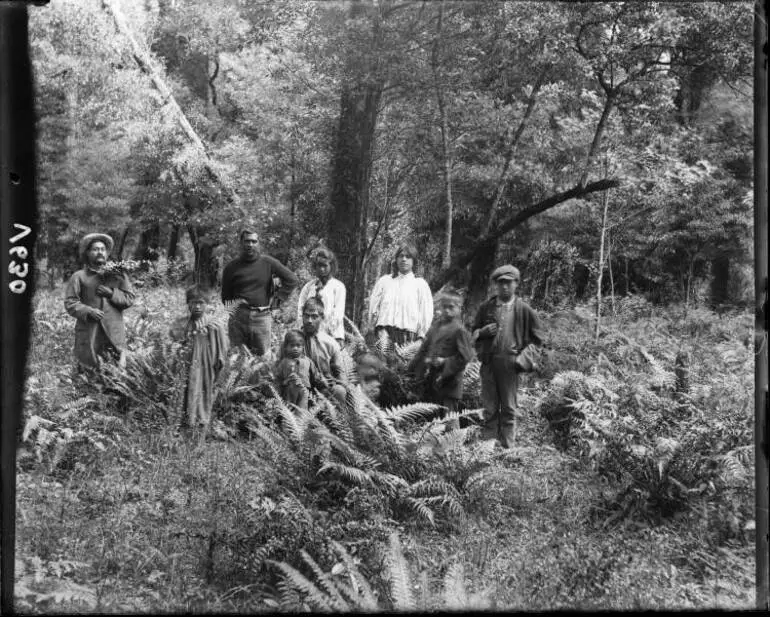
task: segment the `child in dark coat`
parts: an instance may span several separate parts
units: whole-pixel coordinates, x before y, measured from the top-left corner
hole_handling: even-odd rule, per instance
[[[466,365],[472,360],[474,352],[470,333],[465,329],[460,319],[462,297],[455,291],[447,291],[441,294],[437,318],[431,326],[421,346],[409,367],[423,384],[428,401],[447,407],[449,411],[457,411],[462,397],[463,378]],[[457,427],[458,423],[454,420],[450,427]]]
[[[286,334],[282,345],[281,359],[277,362],[274,373],[281,395],[286,401],[304,409],[308,409],[309,401],[309,392],[311,385],[317,385],[325,383],[314,363],[304,354],[305,345],[303,333],[297,330],[289,330]]]
[[[499,439],[502,448],[509,448],[514,444],[516,436],[517,392],[520,372],[528,370],[530,345],[541,345],[543,334],[537,314],[531,307],[515,295],[520,279],[519,269],[507,264],[496,269],[491,276],[498,293],[481,305],[473,324],[473,338],[481,365],[482,398],[485,408],[483,438]]]

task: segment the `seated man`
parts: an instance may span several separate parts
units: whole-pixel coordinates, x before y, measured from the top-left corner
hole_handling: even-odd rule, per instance
[[[341,405],[345,405],[347,377],[343,367],[341,349],[338,342],[330,335],[320,330],[324,315],[324,306],[319,297],[315,296],[308,299],[303,305],[302,314],[303,323],[302,330],[305,341],[305,354],[316,366],[325,383],[323,390],[325,394],[331,394]]]

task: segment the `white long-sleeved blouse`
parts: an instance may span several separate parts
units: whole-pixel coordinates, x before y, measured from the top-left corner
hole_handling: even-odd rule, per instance
[[[369,323],[375,327],[380,326],[390,326],[414,332],[419,337],[424,338],[431,324],[433,317],[433,302],[432,293],[428,284],[423,278],[415,276],[413,272],[405,274],[399,274],[395,277],[389,274],[378,279],[371,294],[369,308]]]
[[[344,317],[346,298],[346,289],[344,284],[338,279],[331,276],[318,293],[316,292],[318,279],[314,278],[304,285],[299,295],[297,312],[298,322],[302,323],[302,311],[305,301],[311,297],[319,296],[324,305],[324,319],[321,325],[321,330],[327,333],[336,339],[344,339]]]

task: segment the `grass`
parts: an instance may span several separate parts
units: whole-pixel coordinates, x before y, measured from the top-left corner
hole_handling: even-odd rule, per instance
[[[31,349],[25,411],[28,433],[20,445],[17,479],[17,610],[21,612],[250,612],[309,608],[309,598],[290,607],[282,577],[271,563],[285,562],[313,576],[298,554],[304,548],[325,572],[344,571],[329,541],[338,540],[386,607],[394,603],[393,573],[386,565],[387,539],[393,531],[399,534],[415,608],[447,608],[448,581],[460,575],[466,590],[463,606],[504,610],[744,609],[753,607],[753,539],[747,525],[753,517],[752,430],[751,316],[718,316],[705,310],[659,309],[645,305],[605,318],[605,329],[597,344],[580,311],[545,315],[552,339],[541,371],[523,378],[520,441],[512,451],[487,451],[473,440],[428,467],[457,485],[465,515],[462,520],[439,517],[433,526],[396,510],[377,490],[319,477],[306,484],[244,432],[228,425],[217,440],[190,437],[140,411],[129,420],[109,395],[79,381],[70,368],[74,321],[64,313],[59,294],[42,290],[35,299],[35,331]],[[577,424],[562,444],[538,410],[556,395],[553,377],[567,369],[593,376],[619,396],[617,403],[584,401],[586,420],[600,421],[632,445],[652,447],[652,438],[667,435],[682,443],[691,467],[674,457],[670,469],[693,490],[677,510],[662,516],[653,498],[666,480],[624,467],[630,459],[594,453],[605,442]],[[142,291],[142,305],[127,312],[129,346],[136,350],[163,338],[173,316],[184,311],[181,289],[149,288]],[[690,396],[675,399],[668,381],[680,347],[692,354]],[[268,413],[252,401],[255,413]]]

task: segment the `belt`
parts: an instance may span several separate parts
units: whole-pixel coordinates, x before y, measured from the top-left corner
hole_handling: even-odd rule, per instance
[[[270,311],[270,306],[259,306],[244,304],[240,304],[237,308],[247,310],[251,312],[258,312],[262,313]]]

